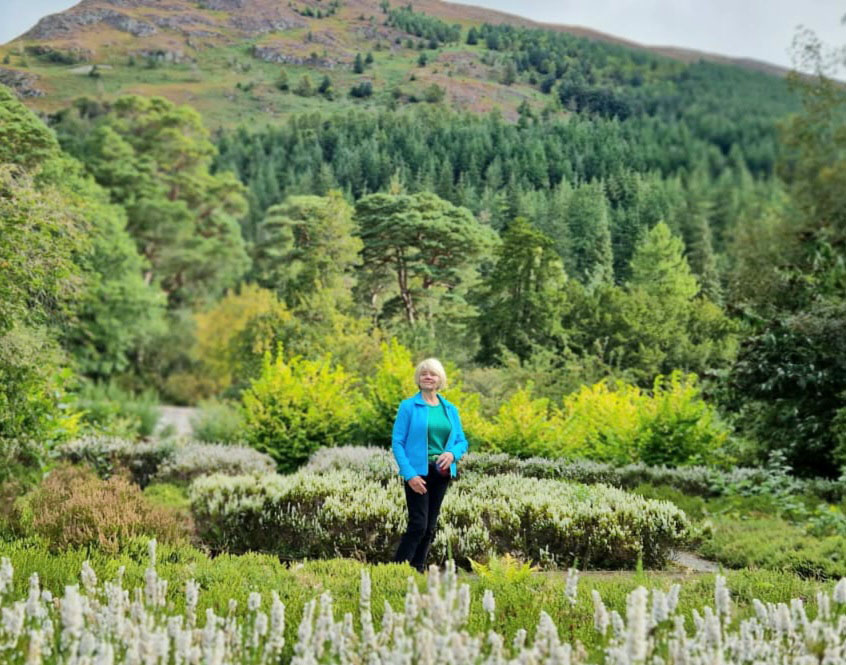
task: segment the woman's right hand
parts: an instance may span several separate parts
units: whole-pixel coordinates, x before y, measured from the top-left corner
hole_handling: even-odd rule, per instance
[[[415,476],[408,481],[409,487],[415,492],[419,494],[426,494],[427,490],[426,485],[426,481],[420,476]]]

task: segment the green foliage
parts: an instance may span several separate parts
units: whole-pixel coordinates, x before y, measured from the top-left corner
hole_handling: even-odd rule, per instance
[[[480,340],[479,360],[490,363],[500,358],[502,349],[513,352],[521,360],[527,360],[535,347],[561,348],[563,332],[560,325],[562,302],[562,288],[566,279],[560,259],[554,249],[553,241],[532,227],[525,218],[517,217],[508,227],[503,235],[502,243],[495,251],[496,265],[483,283],[477,302],[484,315],[477,318]]]
[[[459,25],[450,25],[441,20],[419,12],[415,13],[409,4],[408,6],[389,10],[386,24],[418,37],[435,42],[434,49],[440,44],[459,42],[461,35],[461,29]]]
[[[559,412],[550,408],[548,399],[544,398],[531,399],[531,383],[528,386],[517,390],[508,400],[501,405],[492,423],[484,428],[485,434],[483,448],[522,457],[535,456],[555,456],[559,446],[558,442],[561,436],[561,421]]]
[[[411,352],[400,344],[394,337],[389,342],[380,344],[381,356],[375,373],[364,380],[364,396],[358,421],[359,439],[366,444],[388,447],[391,441],[391,433],[399,402],[418,391],[413,381],[414,366]]]
[[[211,308],[194,314],[195,344],[193,354],[199,365],[195,371],[198,387],[203,387],[203,393],[190,395],[191,398],[204,397],[220,393],[229,388],[236,382],[241,386],[257,375],[260,358],[265,352],[274,348],[279,327],[289,322],[292,317],[285,305],[278,300],[276,294],[255,284],[244,283],[237,292],[229,291]]]
[[[675,373],[669,377],[657,377],[651,395],[623,382],[617,382],[613,390],[605,381],[583,389],[564,398],[564,414],[559,436],[558,453],[601,461],[612,461],[620,464],[641,461],[651,464],[681,465],[717,461],[723,456],[728,434],[726,427],[719,421],[713,408],[703,401],[695,377]]]
[[[109,191],[112,201],[123,206],[127,213],[127,229],[150,266],[144,276],[147,283],[158,282],[168,295],[170,306],[200,303],[219,294],[243,274],[248,262],[237,220],[247,209],[241,186],[230,173],[211,174],[209,168],[216,151],[199,115],[188,107],[177,107],[163,98],[120,97],[95,118],[82,117],[78,110],[66,112],[57,124],[57,131],[64,147],[80,159],[98,183]]]
[[[432,84],[425,89],[423,94],[426,102],[436,104],[442,102],[445,96],[445,90],[440,86],[436,84]]]
[[[302,304],[309,294],[319,291],[332,294],[340,304],[348,297],[349,276],[363,243],[354,235],[353,210],[338,191],[332,190],[326,197],[306,196],[291,197],[281,204],[270,208],[258,228],[254,242],[253,259],[254,263],[253,274],[260,285],[275,290],[281,299],[290,307]]]
[[[363,81],[352,86],[350,90],[350,96],[354,98],[367,98],[372,96],[373,92],[373,86],[371,81]]]
[[[330,355],[316,360],[308,360],[298,356],[285,360],[281,347],[274,358],[266,351],[260,377],[253,380],[243,395],[246,440],[253,447],[272,456],[282,472],[295,471],[318,447],[339,445],[347,440],[352,431],[359,412],[358,400],[352,390],[352,377],[340,366],[333,366]]]
[[[199,413],[191,421],[193,435],[197,440],[212,443],[238,443],[244,440],[244,419],[239,410],[233,405],[228,402],[210,399],[199,402]]]
[[[17,165],[30,170],[58,153],[58,144],[54,135],[36,116],[20,103],[11,91],[0,84],[0,163]]]
[[[713,535],[699,547],[699,551],[705,556],[731,568],[754,568],[790,572],[805,578],[824,579],[836,579],[846,575],[846,538],[837,535],[821,536],[808,535],[803,528],[776,517],[760,517],[756,519],[733,519],[729,517],[714,517],[713,521]]]
[[[83,382],[72,396],[74,407],[82,413],[82,422],[86,428],[97,433],[113,436],[131,438],[147,438],[153,433],[160,417],[159,400],[155,392],[149,389],[139,394],[133,394],[113,382]]]
[[[293,93],[302,97],[312,97],[315,93],[313,84],[311,78],[308,74],[304,74],[293,91]]]
[[[398,310],[410,326],[433,317],[466,312],[464,294],[475,279],[479,261],[496,244],[495,234],[475,220],[467,209],[455,206],[431,193],[413,194],[373,194],[360,199],[356,206],[355,218],[362,241],[362,287],[374,308],[374,316],[389,318],[391,313]],[[379,297],[391,295],[379,304]]]
[[[478,562],[470,559],[471,569],[477,575],[487,584],[493,587],[526,584],[538,569],[529,562],[521,562],[507,552],[503,557],[491,556],[486,563]]]
[[[846,100],[838,85],[821,74],[805,83],[794,77],[793,83],[802,93],[804,109],[785,126],[783,137],[789,150],[781,168],[789,184],[790,204],[770,211],[761,255],[772,264],[761,266],[765,284],[761,290],[745,289],[743,307],[751,314],[752,331],[728,376],[722,402],[736,413],[738,425],[760,442],[760,457],[773,450],[785,451],[789,463],[799,474],[835,477],[846,459],[842,423],[846,400],[843,329],[846,319],[844,243],[842,199],[845,142],[843,113]],[[818,42],[809,42],[801,52],[810,57],[812,69],[823,71]]]

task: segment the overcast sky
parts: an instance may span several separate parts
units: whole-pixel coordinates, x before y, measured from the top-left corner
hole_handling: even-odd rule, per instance
[[[467,3],[522,15],[536,20],[587,27],[648,45],[663,45],[687,47],[730,56],[750,57],[785,66],[791,66],[789,48],[797,27],[801,24],[814,30],[824,43],[834,46],[846,45],[846,28],[841,27],[840,19],[846,11],[846,3],[827,0],[539,0],[474,0]],[[4,43],[26,31],[42,16],[60,11],[76,4],[75,0],[0,0],[0,43]]]

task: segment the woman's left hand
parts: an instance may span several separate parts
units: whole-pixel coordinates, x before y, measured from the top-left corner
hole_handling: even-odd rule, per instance
[[[447,470],[454,461],[455,458],[453,454],[449,452],[444,452],[436,459],[436,464],[440,471],[443,472]]]

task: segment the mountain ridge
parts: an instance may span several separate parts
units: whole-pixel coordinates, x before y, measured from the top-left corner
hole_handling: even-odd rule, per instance
[[[82,96],[104,102],[122,94],[161,95],[175,103],[193,105],[213,128],[243,124],[274,123],[295,113],[317,111],[348,111],[355,108],[441,101],[453,108],[480,113],[499,110],[508,121],[516,121],[523,107],[533,114],[570,112],[542,84],[545,69],[525,60],[514,73],[517,55],[506,50],[468,44],[469,31],[487,25],[554,35],[540,45],[561,38],[586,41],[555,46],[557,55],[546,52],[558,81],[566,68],[587,70],[587,50],[605,49],[610,59],[626,60],[631,57],[614,49],[643,54],[635,59],[666,57],[663,76],[675,76],[683,65],[707,60],[738,67],[731,58],[670,47],[652,48],[586,28],[542,23],[516,15],[440,0],[419,0],[412,6],[391,6],[388,0],[127,0],[84,0],[66,11],[45,17],[23,35],[0,48],[0,82],[14,88],[30,107],[47,115],[57,112]],[[649,71],[631,62],[619,71],[620,78],[595,85],[606,86],[606,92],[581,90],[584,103],[615,106],[613,87],[641,84],[627,82],[635,66],[649,79]],[[743,61],[743,71],[782,76],[787,71],[764,63]],[[427,30],[452,32],[449,38],[433,37]],[[370,52],[370,62],[364,67],[355,62]],[[423,29],[408,23],[408,18],[430,26]],[[394,15],[406,12],[405,23]]]
[[[694,61],[699,59],[742,67],[775,75],[786,75],[790,69],[775,64],[749,57],[738,57],[672,45],[648,45],[588,27],[539,21],[508,12],[441,0],[418,0],[415,6],[419,10],[445,20],[459,20],[484,23],[502,23],[563,32],[577,36],[647,51],[686,62]],[[246,32],[275,31],[307,26],[306,20],[268,16],[267,10],[274,4],[265,0],[204,0],[206,1],[178,3],[215,11],[262,10],[258,18],[242,20],[233,24]],[[62,36],[51,32],[50,26],[66,26],[62,19],[75,13],[103,5],[128,9],[148,8],[153,9],[182,8],[177,4],[163,4],[157,0],[83,0],[66,11],[44,16],[37,24],[7,44],[22,40],[51,40]],[[163,20],[160,24],[139,22],[116,10],[91,17],[138,37],[155,34],[156,28],[185,28],[192,23],[187,21],[170,24]],[[202,37],[212,36],[200,28],[194,28],[186,33]],[[210,23],[201,16],[195,15],[195,23],[201,25]],[[358,2],[373,9],[376,2]]]

